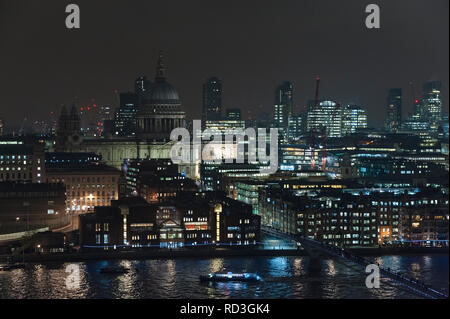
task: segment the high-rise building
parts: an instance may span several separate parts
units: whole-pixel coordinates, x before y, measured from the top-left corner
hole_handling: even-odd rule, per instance
[[[275,92],[274,113],[274,124],[277,129],[278,127],[281,142],[287,142],[288,138],[289,123],[289,119],[293,114],[293,84],[286,81],[276,88]]]
[[[411,114],[407,117],[403,123],[403,127],[405,130],[412,131],[428,131],[430,127],[429,122],[424,119],[419,112],[416,112]]]
[[[325,128],[328,137],[340,137],[342,134],[342,112],[341,108],[339,104],[333,101],[326,100],[321,102],[315,107],[310,107],[307,116],[307,132],[322,132]]]
[[[302,134],[303,127],[302,126],[302,117],[300,116],[291,116],[289,119],[289,127],[288,136],[291,141],[298,139]]]
[[[132,136],[136,134],[136,115],[138,108],[138,97],[135,93],[127,92],[125,93],[120,93],[120,106],[116,114],[115,121],[115,134],[119,136]]]
[[[342,131],[343,135],[354,133],[358,130],[367,128],[367,118],[366,111],[362,107],[355,105],[348,105],[342,109]]]
[[[202,112],[203,122],[207,120],[218,120],[221,118],[222,104],[222,84],[220,80],[216,77],[210,77],[203,85],[203,114]]]
[[[387,114],[385,126],[386,130],[390,132],[396,132],[400,129],[402,122],[402,88],[393,88],[389,90],[387,101]]]
[[[423,85],[423,95],[421,108],[423,116],[429,122],[431,131],[437,131],[442,115],[441,85],[441,81],[429,81]]]

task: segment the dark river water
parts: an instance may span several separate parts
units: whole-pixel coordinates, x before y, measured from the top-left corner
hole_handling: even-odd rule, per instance
[[[254,257],[249,258],[182,259],[166,260],[135,260],[96,261],[74,263],[79,270],[78,288],[67,287],[66,282],[69,273],[65,271],[69,263],[49,264],[32,264],[26,268],[0,273],[0,298],[418,298],[394,285],[387,279],[382,279],[379,289],[366,289],[364,270],[354,265],[331,259],[322,260],[322,270],[318,273],[309,273],[307,266],[309,257]],[[382,265],[430,284],[435,287],[448,291],[449,283],[449,255],[425,255],[423,256],[386,256],[373,258]],[[245,271],[257,273],[263,278],[263,282],[251,283],[234,282],[224,283],[200,283],[199,275],[224,271],[241,272]],[[107,275],[99,273],[100,268],[113,265],[122,265],[131,269],[130,273],[117,275]]]

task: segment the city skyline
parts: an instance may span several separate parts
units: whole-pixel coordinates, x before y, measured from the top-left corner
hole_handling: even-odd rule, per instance
[[[209,1],[205,0],[63,1],[2,0],[0,8],[0,299],[155,299],[168,317],[264,314],[274,318],[301,299],[448,299],[449,283],[449,34],[448,0],[380,0],[375,3],[358,0],[249,0]]]
[[[421,96],[420,88],[427,80],[441,80],[442,86],[443,112],[448,113],[448,46],[439,46],[439,50],[421,49],[428,40],[433,47],[439,42],[435,40],[448,34],[448,20],[440,19],[430,20],[433,15],[445,14],[449,2],[436,1],[434,6],[426,6],[425,1],[414,1],[406,8],[400,8],[399,3],[380,2],[383,12],[381,29],[373,32],[363,27],[363,4],[350,5],[316,4],[306,1],[300,4],[286,0],[278,6],[259,4],[257,17],[249,15],[252,9],[251,4],[241,4],[232,12],[234,23],[222,23],[225,16],[218,6],[206,5],[190,16],[207,14],[195,24],[181,13],[186,5],[172,1],[176,8],[168,12],[168,4],[138,3],[130,24],[118,26],[107,24],[106,20],[116,21],[120,10],[125,19],[130,19],[129,8],[123,8],[120,3],[109,4],[109,14],[101,13],[96,5],[80,1],[82,28],[75,31],[65,29],[63,23],[63,4],[48,3],[35,9],[41,13],[38,27],[35,19],[13,21],[8,13],[15,10],[21,13],[21,4],[2,3],[4,16],[0,31],[4,35],[2,67],[5,71],[0,76],[0,84],[5,90],[4,101],[0,106],[0,116],[4,119],[6,127],[19,126],[24,115],[36,120],[46,119],[50,111],[56,111],[62,103],[69,106],[77,96],[82,104],[94,98],[97,104],[115,107],[114,89],[122,92],[133,91],[133,80],[142,75],[152,78],[159,49],[163,49],[167,58],[167,77],[178,90],[188,118],[201,118],[202,102],[202,85],[210,76],[217,76],[223,83],[223,108],[241,108],[243,120],[260,110],[273,114],[273,90],[285,80],[294,83],[294,113],[298,113],[314,95],[315,76],[320,76],[322,81],[320,97],[347,103],[353,102],[366,107],[369,126],[383,127],[388,88],[403,87],[403,118],[415,110],[407,102],[411,95],[409,81],[413,81],[417,96]],[[296,12],[298,25],[280,18],[267,27],[260,24],[275,15],[283,5],[301,10]],[[409,29],[392,29],[398,21],[418,18],[427,16],[430,23],[414,30],[414,24],[408,24]],[[177,33],[166,19],[172,14],[186,20],[186,30]],[[279,38],[281,43],[275,47],[285,49],[273,51],[264,34]],[[20,47],[24,45],[41,46],[33,57]],[[349,15],[347,22],[330,29],[335,18],[343,17],[344,13]],[[22,35],[20,43],[7,32],[10,27],[17,28]],[[326,28],[319,23],[307,24],[319,16],[327,21]],[[235,27],[244,34],[240,37],[229,37]],[[212,54],[204,54],[209,40],[213,45]],[[210,37],[209,23],[213,23],[216,36]],[[34,32],[45,31],[45,37],[31,37]],[[397,32],[401,32],[401,41],[394,41]],[[213,22],[212,17],[220,13],[220,20]],[[149,29],[151,38],[147,41],[144,36]],[[381,77],[376,70],[384,66]],[[247,16],[250,26],[242,24]],[[159,19],[154,12],[164,12]],[[421,39],[421,46],[417,46],[417,38]],[[371,52],[367,58],[362,58],[366,52]],[[86,46],[92,46],[93,50],[85,50]],[[357,36],[359,42],[351,44]],[[262,29],[257,30],[250,22]],[[286,43],[286,38],[291,39],[291,43]],[[18,111],[11,114],[10,108]],[[135,33],[128,32],[134,27]],[[35,26],[31,33],[30,25]]]

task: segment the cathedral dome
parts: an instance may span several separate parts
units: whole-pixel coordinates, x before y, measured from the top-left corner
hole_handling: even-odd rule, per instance
[[[151,107],[161,105],[181,105],[178,93],[172,85],[166,81],[165,72],[165,67],[163,61],[163,56],[161,51],[158,60],[157,72],[154,83],[151,84],[147,93],[143,97],[143,105]]]
[[[162,52],[160,52],[155,80],[150,86],[149,89],[142,98],[142,104],[136,116],[137,132],[137,136],[141,138],[151,139],[155,141],[165,141],[169,140],[172,130],[181,127],[185,127],[185,116],[178,93],[174,87],[166,81],[165,73],[165,69]]]
[[[144,104],[180,104],[179,96],[177,91],[172,85],[165,81],[160,81],[162,82],[157,82],[152,84],[150,88],[148,93],[143,97]]]

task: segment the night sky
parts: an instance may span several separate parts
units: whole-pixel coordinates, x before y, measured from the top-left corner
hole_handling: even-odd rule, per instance
[[[107,0],[74,0],[70,1],[56,0],[35,1],[25,0],[0,0],[0,114],[5,120],[7,126],[19,125],[25,115],[32,119],[46,119],[50,111],[58,110],[61,104],[71,104],[76,95],[83,104],[94,98],[97,104],[115,106],[114,88],[120,91],[133,90],[134,80],[139,74],[154,78],[157,56],[160,49],[165,51],[168,80],[178,91],[189,118],[199,118],[201,111],[202,84],[208,76],[216,76],[223,80],[223,108],[242,108],[245,119],[249,110],[255,113],[272,112],[275,86],[286,80],[294,82],[294,97],[297,112],[314,96],[315,76],[321,76],[320,97],[345,102],[353,101],[367,107],[370,126],[380,126],[384,121],[387,89],[391,87],[403,87],[405,99],[413,99],[407,82],[414,81],[418,95],[425,80],[439,80],[443,82],[444,109],[448,112],[449,55],[449,0],[341,0],[275,0],[271,1],[237,0],[218,1],[204,0]],[[365,29],[365,6],[376,2],[381,8],[381,30]],[[81,11],[81,29],[71,30],[65,28],[65,6],[70,3],[79,4]],[[411,105],[404,103],[404,114],[412,110]]]

